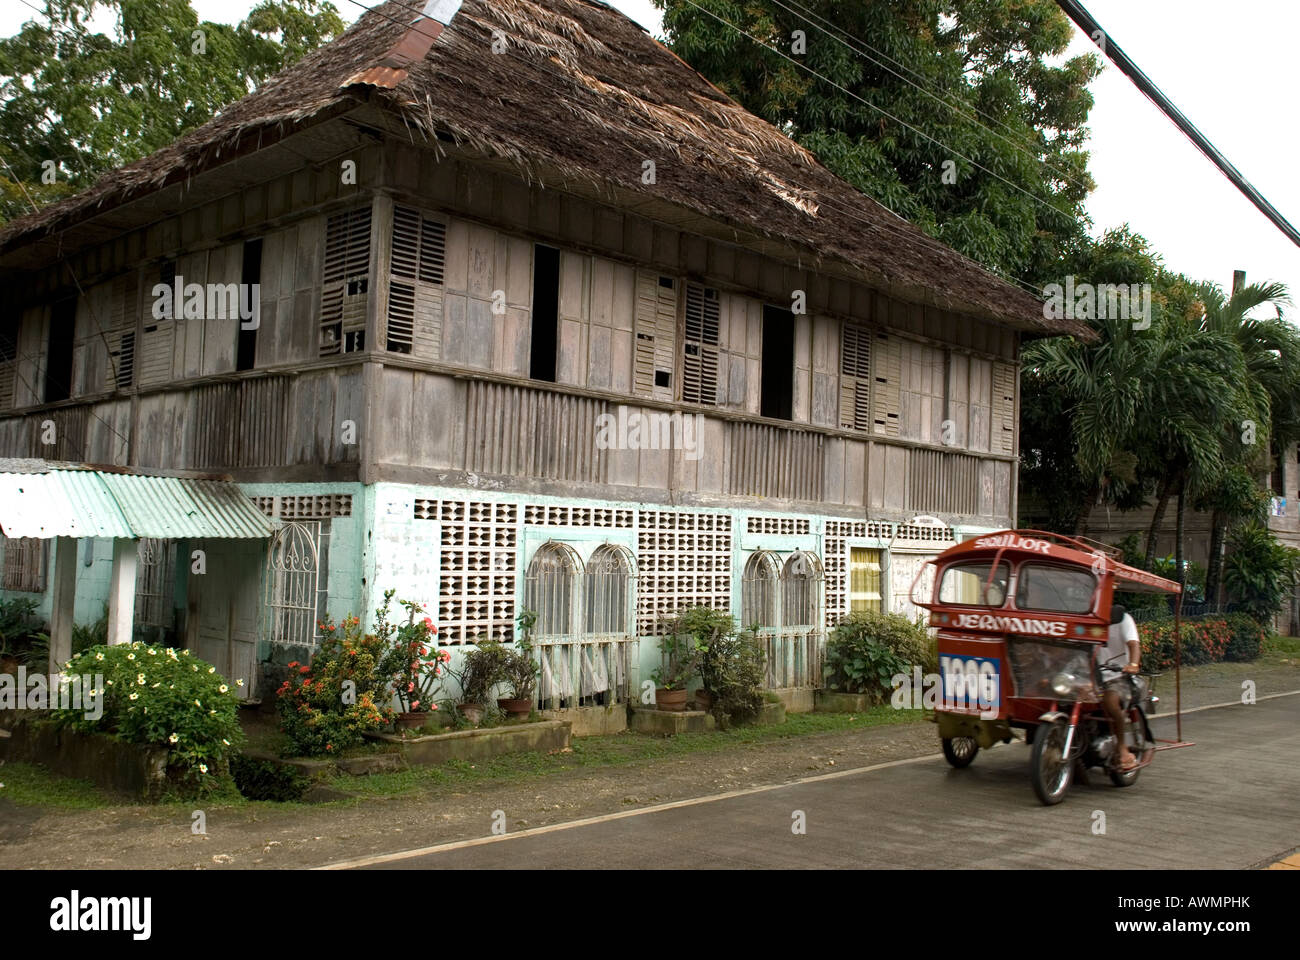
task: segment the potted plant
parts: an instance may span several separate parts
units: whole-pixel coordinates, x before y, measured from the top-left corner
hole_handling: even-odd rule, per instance
[[[450,655],[449,651],[436,649],[436,627],[420,605],[410,601],[398,600],[408,613],[406,623],[394,625],[388,621],[388,610],[394,591],[385,592],[383,606],[376,610],[376,633],[387,641],[379,670],[388,677],[401,706],[395,720],[398,730],[408,730],[423,727],[429,719],[430,712],[439,710],[436,699],[441,690]]]
[[[493,688],[505,678],[507,650],[496,642],[482,642],[464,652],[460,672],[455,674],[462,689],[457,709],[473,725],[477,726],[481,721]]]
[[[538,615],[532,610],[523,610],[517,619],[521,633],[517,649],[505,651],[502,667],[503,680],[510,688],[510,697],[497,699],[498,706],[511,717],[527,717],[531,712],[540,666],[533,657],[532,630]]]
[[[709,711],[726,681],[725,671],[727,659],[725,640],[733,634],[735,625],[731,615],[701,605],[682,612],[677,617],[674,626],[675,631],[694,637],[697,643],[699,658],[697,667],[702,686],[694,691],[694,700],[699,709]]]
[[[679,631],[680,623],[663,636],[660,641],[661,665],[652,672],[652,677],[656,684],[656,705],[659,709],[673,711],[684,710],[688,694],[686,685],[697,669],[704,646],[695,635]]]

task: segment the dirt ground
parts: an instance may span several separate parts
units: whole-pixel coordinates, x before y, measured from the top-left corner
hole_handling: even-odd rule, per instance
[[[782,783],[810,775],[939,752],[933,725],[919,722],[769,741],[685,756],[564,770],[507,782],[487,781],[468,786],[431,786],[421,794],[318,806],[250,804],[205,809],[207,835],[191,833],[192,811],[178,807],[123,806],[92,810],[43,809],[0,800],[0,868],[158,868],[191,869],[302,868],[357,857],[485,836],[491,832],[493,811],[503,811],[510,831],[761,785]],[[1300,689],[1300,664],[1275,661],[1246,664],[1217,664],[1185,671],[1183,708],[1241,700],[1243,680],[1253,681],[1258,696]],[[1156,686],[1166,710],[1173,708],[1173,676],[1167,676]]]

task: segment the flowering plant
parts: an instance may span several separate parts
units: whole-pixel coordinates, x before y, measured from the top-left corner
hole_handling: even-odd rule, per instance
[[[436,648],[437,628],[419,603],[403,600],[398,601],[408,614],[405,623],[391,623],[388,618],[389,610],[395,591],[385,591],[383,606],[376,610],[376,633],[384,639],[385,649],[379,668],[380,674],[388,678],[405,712],[421,712],[438,710],[437,701],[447,672],[450,652]]]
[[[238,720],[239,700],[245,679],[229,680],[217,673],[215,667],[191,655],[190,651],[136,643],[94,646],[70,659],[60,682],[71,685],[76,677],[101,675],[104,687],[80,691],[83,698],[99,701],[103,709],[92,718],[85,709],[56,709],[50,712],[57,723],[85,732],[109,733],[126,742],[167,747],[170,771],[182,788],[201,794],[217,787],[231,755],[245,742]]]
[[[362,630],[359,617],[349,616],[336,625],[331,619],[319,624],[322,641],[310,664],[289,663],[289,677],[278,688],[277,708],[282,730],[288,737],[290,752],[294,755],[335,754],[362,741],[364,732],[382,728],[392,720],[386,678],[377,667],[384,653],[384,642],[380,636]]]

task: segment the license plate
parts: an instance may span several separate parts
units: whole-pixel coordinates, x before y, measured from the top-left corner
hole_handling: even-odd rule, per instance
[[[947,654],[939,656],[942,709],[970,712],[997,712],[1000,708],[1000,658],[995,658]]]

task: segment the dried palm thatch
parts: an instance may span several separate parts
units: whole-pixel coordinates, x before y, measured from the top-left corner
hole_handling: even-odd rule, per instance
[[[922,233],[826,170],[808,151],[731,100],[623,15],[593,0],[469,0],[423,54],[438,24],[419,15],[418,0],[392,0],[363,15],[342,37],[309,55],[174,144],[106,176],[85,191],[14,222],[0,232],[0,250],[11,249],[219,164],[366,99],[396,112],[410,129],[429,139],[449,135],[468,148],[510,161],[531,181],[557,173],[567,180],[647,194],[733,228],[744,235],[777,239],[816,258],[844,263],[922,302],[990,317],[1031,332],[1087,334],[1083,325],[1068,320],[1048,321],[1038,300]],[[656,183],[641,182],[645,160],[656,163]],[[505,52],[493,53],[494,31],[505,37]]]

